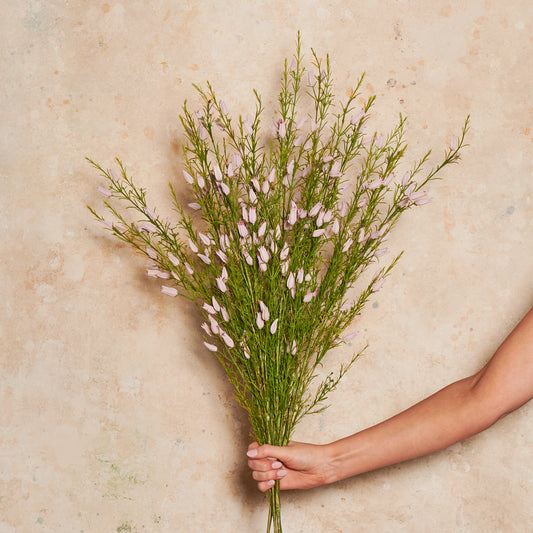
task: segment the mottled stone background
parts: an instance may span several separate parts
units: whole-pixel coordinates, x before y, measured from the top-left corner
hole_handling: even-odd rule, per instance
[[[2,229],[0,332],[0,533],[221,532],[244,533],[264,530],[267,509],[244,464],[249,428],[215,359],[202,347],[197,316],[189,303],[161,295],[156,282],[145,279],[142,259],[109,237],[85,210],[85,203],[98,204],[99,176],[83,159],[87,154],[108,167],[118,155],[161,211],[171,213],[167,185],[170,180],[186,191],[181,176],[183,134],[177,116],[184,99],[196,100],[191,84],[210,80],[232,111],[246,113],[253,102],[252,87],[262,92],[268,116],[274,109],[283,58],[292,55],[297,29],[301,29],[304,49],[330,54],[340,96],[366,71],[364,95],[377,94],[373,127],[392,128],[399,111],[409,116],[410,158],[417,158],[430,146],[438,158],[469,112],[473,122],[461,165],[449,167],[431,189],[432,203],[409,213],[397,227],[389,246],[408,251],[356,326],[362,332],[352,345],[331,355],[337,362],[368,341],[371,346],[331,397],[331,409],[302,423],[296,438],[325,443],[381,421],[452,381],[478,370],[533,303],[532,204],[533,116],[533,8],[530,0],[404,1],[383,0],[279,1],[80,1],[1,0],[0,24],[2,87],[0,225]],[[284,519],[286,532],[533,532],[533,406],[529,404],[481,434],[442,452],[312,491],[284,494]]]

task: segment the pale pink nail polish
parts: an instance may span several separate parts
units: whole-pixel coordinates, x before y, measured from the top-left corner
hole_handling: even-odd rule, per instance
[[[287,473],[287,471],[285,470],[280,470],[277,472],[278,478],[280,477],[284,477]]]

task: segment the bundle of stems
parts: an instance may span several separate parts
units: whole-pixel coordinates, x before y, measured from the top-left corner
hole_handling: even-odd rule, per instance
[[[468,117],[461,132],[446,149],[441,163],[424,172],[430,150],[399,177],[395,173],[407,148],[404,138],[405,118],[400,115],[399,122],[388,135],[365,132],[375,96],[363,100],[359,93],[363,75],[344,104],[334,102],[329,56],[324,62],[312,50],[312,68],[305,70],[298,37],[296,52],[290,63],[286,59],[279,97],[279,115],[273,124],[271,136],[263,135],[260,126],[263,108],[257,91],[255,113],[233,121],[224,102],[217,98],[209,82],[204,90],[196,86],[202,106],[192,113],[185,102],[180,118],[187,138],[184,177],[192,190],[191,202],[183,206],[174,187],[170,185],[178,218],[175,225],[147,205],[146,191],[135,184],[117,158],[118,174],[89,160],[107,180],[107,187],[99,187],[111,218],[105,218],[90,207],[91,212],[119,239],[130,244],[149,259],[147,275],[165,280],[160,291],[170,296],[182,295],[196,303],[206,319],[201,325],[205,338],[205,347],[217,356],[234,388],[235,398],[248,413],[254,438],[261,443],[287,445],[297,424],[306,415],[324,410],[324,401],[364,348],[330,374],[322,377],[320,367],[327,352],[354,337],[344,333],[361,311],[372,293],[378,291],[401,254],[379,267],[354,300],[347,295],[366,269],[389,251],[383,244],[402,213],[430,201],[424,188],[445,165],[458,161],[468,127]],[[270,504],[267,531],[282,532],[278,481],[267,494]],[[113,199],[121,200],[136,216],[129,218]]]

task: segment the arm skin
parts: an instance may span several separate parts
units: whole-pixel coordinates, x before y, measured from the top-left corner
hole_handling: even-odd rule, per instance
[[[533,396],[533,307],[501,345],[487,365],[474,375],[453,383],[417,404],[387,420],[353,435],[325,445],[317,445],[292,442],[286,447],[275,447],[267,444],[260,446],[255,442],[248,447],[248,464],[261,491],[266,491],[280,478],[280,489],[310,488],[330,483],[372,470],[431,453],[444,448],[482,431],[495,423],[498,419],[529,401]]]

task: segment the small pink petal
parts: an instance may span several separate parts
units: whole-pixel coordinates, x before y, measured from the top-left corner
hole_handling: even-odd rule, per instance
[[[107,188],[102,186],[98,186],[97,189],[97,191],[101,194],[106,197],[110,197],[112,194],[112,192]]]
[[[213,352],[217,352],[218,349],[217,346],[216,346],[205,341],[203,343],[207,349]]]
[[[187,171],[183,170],[183,175],[187,183],[192,184],[194,183],[194,179],[193,178]]]
[[[170,287],[163,285],[161,287],[161,292],[164,294],[171,296],[177,296],[178,292],[176,288]]]
[[[194,210],[200,210],[201,208],[200,204],[193,202],[188,204],[188,207]]]
[[[211,260],[207,255],[203,254],[197,254],[200,259],[206,264],[211,264]]]
[[[278,322],[279,319],[277,317],[272,323],[270,327],[270,332],[271,334],[275,334],[277,330]]]

